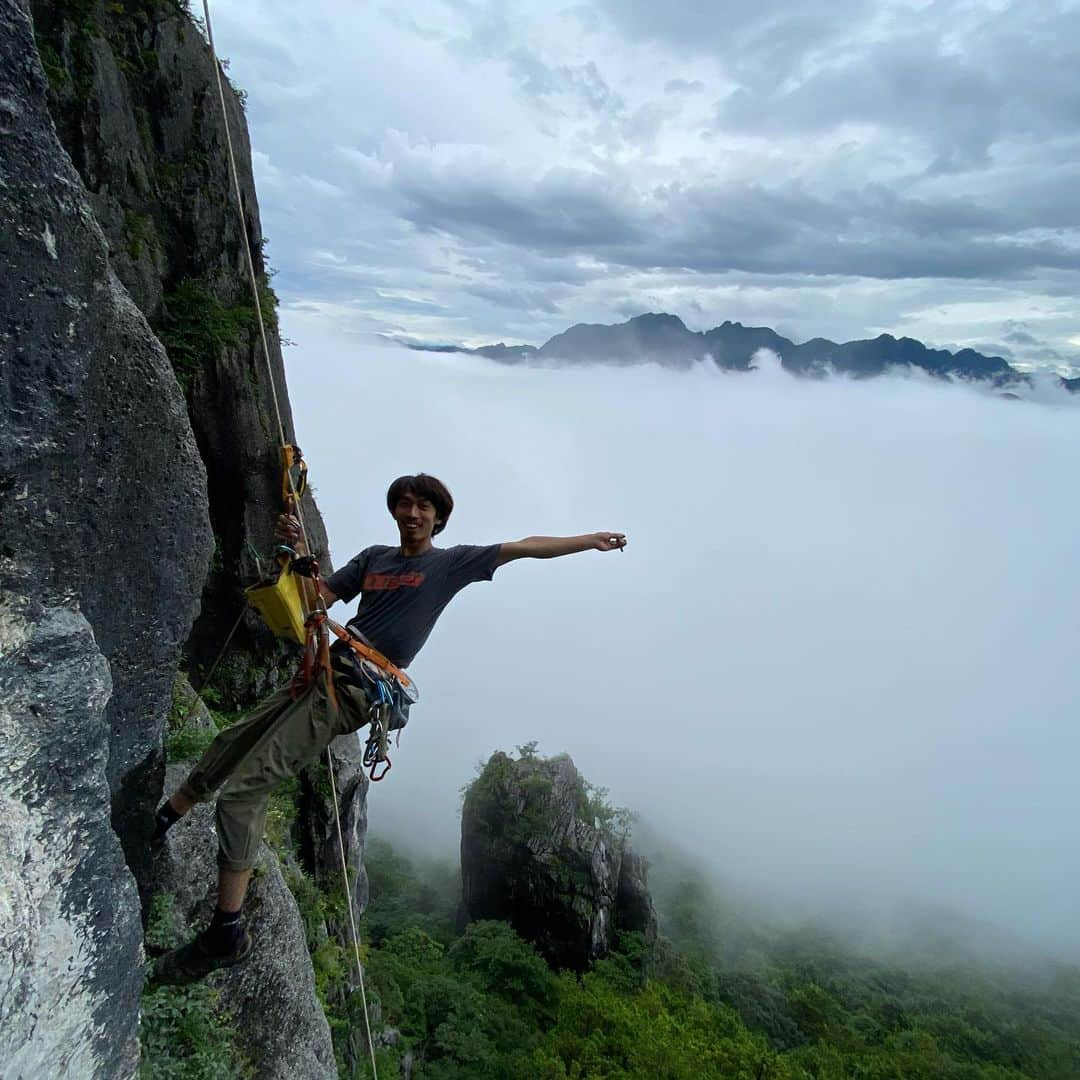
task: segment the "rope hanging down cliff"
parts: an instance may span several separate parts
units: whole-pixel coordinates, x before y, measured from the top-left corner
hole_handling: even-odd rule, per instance
[[[226,149],[249,279],[259,331],[262,350],[270,385],[280,444],[282,448],[284,482],[306,546],[310,550],[300,499],[301,492],[294,478],[289,452],[296,448],[286,439],[261,307],[258,285],[244,216],[242,198],[227,111],[223,77],[216,53],[208,0],[203,0],[203,10],[208,43],[215,74],[226,139]],[[366,1037],[373,1077],[378,1079],[360,951],[359,935],[348,874],[332,755],[328,745],[326,754],[332,801],[354,955],[363,1007]],[[317,585],[317,563],[315,567],[316,583],[316,610],[307,614],[308,642],[304,650],[307,656],[314,637],[320,654],[324,654],[327,648],[326,608]]]

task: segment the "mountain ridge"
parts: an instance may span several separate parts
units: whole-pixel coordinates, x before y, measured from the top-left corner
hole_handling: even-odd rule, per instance
[[[939,378],[959,377],[989,382],[998,386],[1028,382],[1030,377],[999,356],[989,356],[968,347],[957,351],[934,349],[915,339],[887,334],[840,343],[818,336],[799,345],[766,326],[746,326],[730,319],[706,331],[691,331],[676,314],[648,312],[618,324],[575,324],[538,347],[529,345],[509,346],[502,342],[475,348],[407,342],[409,348],[420,351],[451,352],[483,356],[506,364],[538,359],[566,363],[603,363],[624,366],[651,361],[675,369],[685,369],[708,359],[724,370],[753,371],[753,355],[763,347],[777,353],[785,370],[797,375],[817,378],[834,372],[861,378],[877,376],[894,367],[917,368]],[[1075,393],[1077,380],[1061,379],[1062,387]]]

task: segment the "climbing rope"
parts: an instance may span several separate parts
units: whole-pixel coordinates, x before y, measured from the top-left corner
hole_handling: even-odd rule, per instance
[[[280,442],[283,447],[288,446],[271,361],[256,274],[243,211],[243,202],[227,111],[223,76],[215,48],[208,0],[202,0],[207,38],[215,74],[225,133],[227,154],[251,291],[260,335],[263,356],[268,375]],[[332,753],[328,744],[326,749],[327,767],[330,781],[332,802],[354,954],[363,1007],[366,1037],[370,1058],[373,1080],[378,1079],[361,958],[359,934],[354,910],[339,809]],[[299,522],[301,533],[308,551],[310,547],[298,492],[290,469],[285,469],[293,510]],[[316,601],[325,617],[325,605],[316,581],[315,593]]]

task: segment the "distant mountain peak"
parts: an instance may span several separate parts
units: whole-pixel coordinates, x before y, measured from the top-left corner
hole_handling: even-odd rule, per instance
[[[462,347],[414,344],[409,347],[435,351],[461,351],[511,363],[537,357],[560,364],[600,363],[622,365],[651,362],[681,370],[707,360],[726,370],[752,370],[752,356],[763,347],[779,354],[783,368],[796,375],[819,376],[829,371],[869,378],[895,367],[915,368],[941,378],[954,376],[987,381],[999,386],[1028,379],[1000,356],[987,356],[968,348],[954,352],[932,348],[915,339],[883,333],[874,338],[838,343],[818,336],[798,345],[766,326],[748,326],[730,319],[705,332],[690,331],[679,316],[664,312],[646,312],[614,325],[577,323],[538,347],[499,344],[472,349]],[[1076,389],[1067,379],[1061,382],[1068,390]]]
[[[635,316],[628,320],[628,324],[645,325],[653,324],[671,326],[689,332],[683,321],[679,316],[668,313],[655,313],[651,312]]]

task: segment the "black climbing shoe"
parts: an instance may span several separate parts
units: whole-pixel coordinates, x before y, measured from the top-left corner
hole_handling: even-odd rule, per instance
[[[150,981],[153,985],[185,985],[198,981],[216,970],[236,965],[247,959],[252,951],[253,941],[246,929],[241,929],[234,950],[223,953],[215,953],[208,950],[203,941],[205,935],[201,934],[187,944],[162,956],[155,964]]]

